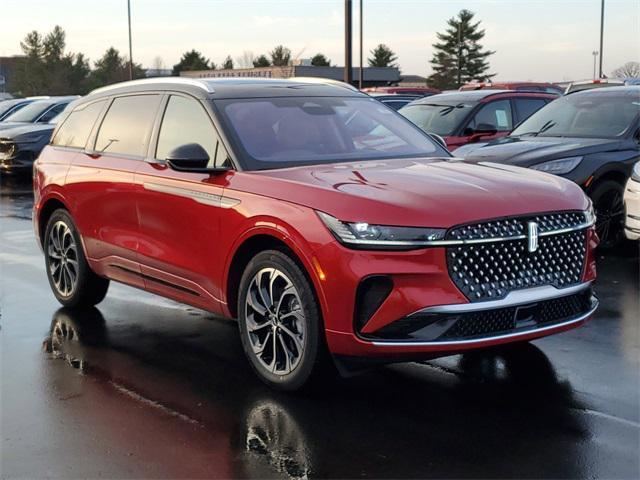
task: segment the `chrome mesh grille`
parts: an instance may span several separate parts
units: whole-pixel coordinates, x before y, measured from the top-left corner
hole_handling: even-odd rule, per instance
[[[456,285],[470,301],[493,300],[503,298],[511,291],[545,285],[551,285],[561,289],[579,283],[583,269],[586,252],[586,233],[584,229],[566,233],[552,234],[553,231],[580,226],[585,222],[582,212],[569,212],[499,220],[454,228],[448,234],[448,238],[456,240],[480,240],[496,238],[494,242],[458,245],[447,248],[447,262],[450,276]],[[529,253],[525,234],[527,222],[538,222],[540,234],[546,233],[546,236],[540,236],[538,250]]]

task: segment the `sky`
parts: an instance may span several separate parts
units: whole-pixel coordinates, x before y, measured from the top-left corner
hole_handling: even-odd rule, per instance
[[[445,29],[447,20],[463,8],[473,11],[486,32],[484,47],[497,52],[490,58],[491,72],[497,80],[561,81],[590,78],[593,72],[593,51],[599,49],[600,0],[364,0],[364,58],[378,43],[385,43],[397,53],[399,66],[404,74],[427,75],[431,73],[429,65],[437,32]],[[133,59],[145,67],[154,67],[159,57],[164,68],[171,68],[185,51],[195,48],[219,65],[228,54],[235,60],[249,50],[256,55],[269,52],[276,44],[283,44],[291,49],[294,58],[308,58],[321,51],[335,64],[344,65],[344,0],[131,0],[133,40]],[[33,29],[45,33],[59,24],[67,32],[67,51],[84,53],[94,62],[111,45],[127,55],[128,45],[126,0],[1,0],[0,56],[20,54],[20,39]],[[603,68],[606,74],[628,61],[640,61],[640,0],[606,0]],[[358,62],[358,32],[359,0],[354,0],[354,63]]]

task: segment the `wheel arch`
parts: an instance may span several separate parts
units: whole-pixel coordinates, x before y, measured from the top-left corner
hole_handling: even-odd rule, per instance
[[[270,250],[278,250],[290,256],[293,261],[297,263],[311,284],[323,318],[324,306],[324,300],[317,275],[313,267],[313,261],[309,258],[295,241],[278,229],[264,229],[260,228],[252,231],[239,240],[228,260],[224,280],[222,292],[229,314],[233,318],[237,318],[237,309],[238,293],[241,277],[246,267],[253,257],[261,251]]]
[[[52,196],[47,199],[39,206],[37,216],[34,220],[36,224],[38,233],[37,237],[41,247],[44,245],[44,238],[46,226],[53,212],[59,209],[64,209],[70,211],[65,202],[60,198],[56,196]]]

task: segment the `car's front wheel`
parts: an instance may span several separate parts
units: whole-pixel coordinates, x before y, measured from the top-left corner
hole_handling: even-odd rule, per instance
[[[600,239],[600,248],[605,249],[611,249],[620,244],[624,236],[624,219],[625,213],[623,195],[623,185],[613,180],[606,180],[595,185],[593,189],[590,193],[596,215],[596,232]]]
[[[259,253],[248,264],[241,279],[238,304],[239,326],[243,347],[253,369],[265,383],[282,390],[297,390],[325,369],[326,355],[323,329],[318,305],[311,285],[302,271],[292,258],[279,251],[272,250]]]
[[[47,275],[52,291],[59,302],[63,305],[69,307],[91,307],[103,300],[108,290],[109,280],[98,276],[90,269],[83,252],[80,236],[69,213],[63,209],[58,209],[52,214],[47,223],[43,243]]]

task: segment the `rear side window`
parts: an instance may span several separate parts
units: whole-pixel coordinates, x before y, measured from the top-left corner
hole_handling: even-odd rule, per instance
[[[161,97],[157,95],[136,95],[116,98],[111,105],[103,121],[97,136],[95,148],[96,152],[139,156],[144,156],[146,145]]]
[[[520,98],[515,100],[516,109],[518,118],[517,121],[518,123],[524,120],[541,108],[546,105],[546,101],[541,99],[527,98]]]
[[[185,144],[196,143],[202,146],[208,154],[210,160],[208,167],[223,167],[227,161],[227,154],[217,135],[209,116],[202,105],[196,100],[179,96],[173,94],[169,99],[163,118],[159,134],[155,158],[162,160],[166,159],[170,151]]]
[[[52,141],[53,145],[68,147],[84,148],[93,127],[106,101],[105,100],[79,106],[73,112],[69,114],[64,122],[58,130]]]
[[[38,123],[47,123],[59,114],[65,109],[69,102],[65,103],[57,104],[38,119]]]

